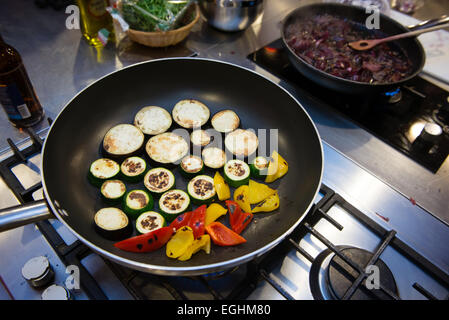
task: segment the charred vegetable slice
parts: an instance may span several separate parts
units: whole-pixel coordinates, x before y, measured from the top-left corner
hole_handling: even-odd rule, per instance
[[[120,167],[121,173],[124,179],[130,182],[136,182],[140,181],[144,177],[147,167],[146,162],[143,158],[135,156],[134,157],[130,157],[124,160],[121,165]]]
[[[250,173],[250,169],[248,165],[243,161],[236,159],[227,162],[224,167],[224,178],[227,183],[231,186],[236,188],[242,185],[248,184],[249,180]]]
[[[166,192],[160,197],[159,202],[159,207],[162,215],[163,215],[167,222],[172,222],[176,217],[185,212],[189,210],[191,206],[190,203],[190,198],[188,194],[184,191],[175,189],[176,190],[171,190]]]
[[[95,228],[98,234],[107,239],[112,240],[118,240],[123,239],[129,236],[132,232],[132,228],[129,223],[129,219],[123,211],[117,208],[113,207],[101,208],[95,215],[94,218],[94,222]]]
[[[208,147],[203,150],[202,153],[203,160],[205,165],[210,168],[217,169],[222,168],[226,161],[226,156],[225,152],[221,149],[216,147]]]
[[[229,220],[231,227],[232,230],[238,234],[240,234],[248,225],[252,220],[254,215],[250,212],[242,212],[240,206],[234,201],[227,200],[226,203],[229,213]]]
[[[163,165],[172,165],[182,159],[187,153],[189,149],[189,145],[181,136],[171,132],[167,132],[151,137],[146,144],[146,151],[148,155],[153,162],[159,163]]]
[[[214,178],[214,185],[218,198],[220,201],[225,200],[230,198],[230,189],[228,185],[218,171],[216,171]]]
[[[153,201],[152,196],[143,190],[133,190],[128,192],[124,198],[124,210],[132,219],[136,219],[141,213],[147,211],[152,210],[154,205]]]
[[[254,207],[252,211],[253,213],[262,212],[270,212],[278,208],[280,204],[280,200],[278,195],[277,192],[276,193],[270,196]]]
[[[200,175],[195,177],[188,183],[187,190],[192,200],[192,202],[199,205],[204,204],[208,204],[212,202],[216,196],[216,192],[214,186],[214,182],[212,177],[205,175]]]
[[[226,135],[225,141],[225,145],[228,150],[232,153],[237,156],[242,156],[246,157],[252,154],[257,150],[259,142],[257,136],[252,130],[236,129]]]
[[[199,129],[197,130],[193,130],[190,136],[190,139],[193,145],[203,147],[209,144],[213,139],[213,138],[208,132],[204,130]]]
[[[192,245],[194,241],[194,237],[192,229],[188,226],[184,226],[176,231],[175,235],[169,240],[166,246],[166,255],[171,258],[177,258],[184,254],[187,249]]]
[[[244,238],[221,223],[216,221],[206,226],[206,232],[210,235],[212,240],[214,244],[221,246],[232,246],[244,243],[246,242],[246,239]]]
[[[113,160],[105,158],[101,158],[96,160],[91,164],[88,175],[89,181],[94,185],[100,187],[106,180],[115,178],[120,172],[120,167],[117,162]]]
[[[117,202],[117,201],[121,200],[126,191],[126,187],[124,183],[122,181],[118,180],[106,180],[102,185],[100,191],[101,189],[101,193],[105,200],[113,202]]]
[[[114,244],[114,246],[122,250],[132,252],[149,252],[154,251],[160,248],[168,242],[171,237],[174,233],[173,229],[169,227],[163,227],[138,236],[133,237],[119,242]]]
[[[139,110],[135,117],[134,121],[134,125],[140,129],[144,134],[151,135],[155,135],[163,133],[169,129],[172,124],[172,119],[170,113],[164,109],[160,107],[156,106],[148,106]]]
[[[150,232],[156,230],[160,228],[165,227],[165,220],[163,216],[158,213],[154,211],[148,211],[141,214],[140,214],[136,221],[136,228],[138,232],[142,234]]]
[[[175,177],[171,171],[165,168],[160,167],[158,168],[154,168],[148,171],[144,178],[144,185],[154,196],[159,197],[163,193],[171,189],[175,186]]]
[[[270,183],[280,178],[285,175],[288,171],[288,164],[285,159],[281,157],[277,151],[273,151],[272,155],[272,159],[269,163],[267,175],[265,179],[265,183]]]
[[[252,160],[249,166],[250,166],[251,175],[253,178],[260,179],[265,179],[267,173],[269,162],[270,161],[266,158],[261,156],[258,156]]]
[[[184,177],[188,178],[192,178],[197,175],[203,172],[204,171],[203,169],[204,165],[203,164],[203,160],[199,157],[193,155],[189,155],[189,156],[184,157],[181,161],[180,165],[181,173]]]
[[[106,152],[112,155],[117,156],[126,156],[138,151],[143,145],[144,141],[144,135],[140,129],[130,124],[119,124],[110,129],[106,134],[103,140],[103,147]]]
[[[211,242],[209,234],[205,234],[200,237],[193,242],[182,255],[178,257],[178,260],[183,261],[189,260],[192,256],[194,254],[201,250],[203,250],[206,254],[210,254]]]
[[[215,130],[219,132],[225,133],[230,132],[238,128],[240,124],[240,120],[238,116],[234,111],[230,110],[222,110],[217,113],[212,117],[211,122],[212,125]]]
[[[208,121],[210,116],[210,112],[207,106],[198,100],[190,99],[179,101],[174,107],[172,111],[172,115],[175,122],[182,127],[189,129],[201,127]]]
[[[262,183],[259,183],[253,180],[249,180],[249,190],[248,195],[250,204],[255,204],[260,202],[272,195],[277,191]]]
[[[242,185],[234,191],[234,200],[240,207],[244,212],[251,212],[251,208],[249,198],[249,189],[248,185]]]

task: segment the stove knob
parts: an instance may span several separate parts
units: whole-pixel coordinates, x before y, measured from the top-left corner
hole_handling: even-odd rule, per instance
[[[443,131],[441,127],[441,126],[435,123],[426,123],[420,136],[426,141],[433,142],[433,143],[437,142]]]
[[[422,153],[428,153],[439,141],[442,135],[443,131],[441,127],[437,124],[428,122],[425,125],[419,136],[417,137],[412,146],[415,151]]]
[[[37,256],[27,261],[22,268],[22,275],[25,280],[33,287],[37,288],[46,285],[52,281],[54,277],[54,272],[48,260],[45,256]]]
[[[65,287],[54,284],[45,289],[41,296],[42,300],[72,300],[72,296],[70,293],[70,291],[65,288]]]

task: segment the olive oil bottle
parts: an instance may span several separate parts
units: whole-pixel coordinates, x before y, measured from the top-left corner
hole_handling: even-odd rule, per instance
[[[44,113],[43,109],[34,90],[23,63],[20,55],[16,49],[5,43],[0,34],[0,103],[5,111],[10,122],[17,127],[29,127],[37,123],[43,119]]]
[[[80,10],[80,20],[81,32],[89,44],[97,47],[104,46],[107,41],[114,41],[115,37],[112,19],[106,9],[108,5],[108,0],[76,0]]]

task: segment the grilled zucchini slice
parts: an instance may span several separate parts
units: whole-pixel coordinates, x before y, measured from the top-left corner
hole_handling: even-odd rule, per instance
[[[178,216],[183,213],[190,210],[191,206],[190,202],[190,198],[188,194],[182,190],[174,189],[175,190],[170,190],[166,192],[160,197],[159,202],[159,206],[161,213],[164,217],[167,222],[170,223]]]
[[[224,178],[227,183],[232,187],[236,188],[242,185],[248,184],[250,175],[250,169],[248,165],[242,160],[235,159],[227,162],[224,166]]]
[[[191,180],[188,184],[187,189],[188,193],[191,198],[193,203],[199,205],[205,204],[209,204],[215,200],[216,196],[216,192],[214,186],[214,182],[212,177],[205,175],[198,175]]]

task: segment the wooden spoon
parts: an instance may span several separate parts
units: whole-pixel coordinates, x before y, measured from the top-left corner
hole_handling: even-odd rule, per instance
[[[444,24],[428,28],[418,30],[404,33],[384,38],[378,39],[363,40],[347,43],[353,49],[361,51],[368,50],[381,43],[387,42],[399,39],[410,37],[444,28],[449,27],[449,23]]]

